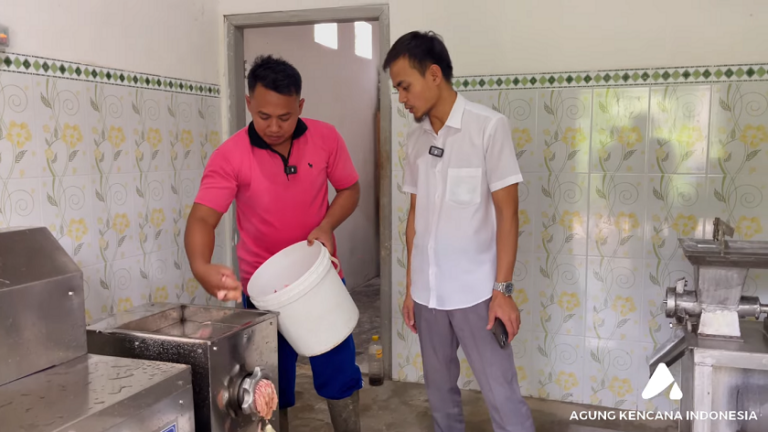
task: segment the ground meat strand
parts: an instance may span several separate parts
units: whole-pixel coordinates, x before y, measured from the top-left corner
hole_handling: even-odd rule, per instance
[[[261,379],[257,385],[254,394],[254,407],[260,416],[265,419],[270,419],[277,408],[278,404],[278,397],[273,383],[269,380]]]

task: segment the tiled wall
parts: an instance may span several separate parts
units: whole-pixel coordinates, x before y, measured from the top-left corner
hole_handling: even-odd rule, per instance
[[[692,278],[692,269],[678,248],[678,237],[710,237],[713,217],[722,217],[735,226],[738,239],[768,240],[768,200],[764,196],[768,182],[768,85],[765,66],[743,66],[498,77],[457,78],[455,86],[469,99],[504,113],[510,120],[518,158],[525,179],[520,188],[520,242],[515,274],[515,297],[522,314],[522,329],[513,344],[521,390],[525,395],[628,409],[663,410],[677,409],[665,394],[647,402],[640,395],[649,377],[647,357],[671,332],[661,304],[663,290],[680,277]],[[399,310],[405,293],[405,224],[409,202],[401,187],[406,130],[414,125],[393,94],[394,228],[393,250],[394,310]],[[394,377],[404,381],[424,380],[418,341],[396,313],[394,317]],[[752,270],[746,292],[768,300],[767,273]],[[460,387],[478,388],[463,354]]]
[[[183,246],[184,224],[199,186],[203,168],[211,153],[221,142],[219,87],[14,54],[0,54],[0,226],[47,226],[84,271],[87,319],[91,321],[107,314],[152,300],[194,303],[218,303],[202,290],[191,274]],[[215,261],[224,262],[223,230],[218,229]]]

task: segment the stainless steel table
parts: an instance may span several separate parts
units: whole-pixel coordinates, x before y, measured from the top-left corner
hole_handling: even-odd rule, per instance
[[[193,394],[190,367],[185,365],[93,355],[89,354],[0,387],[0,430],[10,432],[194,432]]]

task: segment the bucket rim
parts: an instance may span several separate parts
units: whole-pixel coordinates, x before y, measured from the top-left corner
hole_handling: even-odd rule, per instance
[[[318,280],[325,276],[328,269],[332,264],[330,260],[330,254],[327,249],[321,244],[319,244],[320,254],[315,263],[301,276],[294,282],[287,287],[275,293],[272,293],[260,298],[255,298],[249,286],[248,295],[251,301],[257,308],[262,309],[271,310],[284,307],[296,301],[315,286]],[[307,242],[303,241],[285,248],[284,250],[294,247]],[[278,253],[265,262],[262,266],[263,267],[273,258],[280,254]],[[256,279],[252,276],[249,281],[249,285]],[[316,242],[315,245],[307,246],[310,248],[314,247],[320,242]],[[291,290],[295,287],[300,287],[299,289]]]

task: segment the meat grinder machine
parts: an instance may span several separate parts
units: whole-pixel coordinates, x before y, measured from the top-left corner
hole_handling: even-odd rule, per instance
[[[190,366],[88,354],[86,348],[85,294],[82,271],[47,228],[7,228],[0,231],[0,431],[19,432],[112,432],[136,431],[159,432],[194,432],[192,380]]]
[[[262,432],[269,426],[279,431],[277,403],[277,317],[275,313],[222,307],[158,303],[147,303],[110,316],[87,327],[88,353],[129,358],[191,365],[196,427],[198,431],[213,432]]]
[[[757,296],[743,295],[749,269],[768,269],[768,241],[729,240],[735,229],[717,217],[714,222],[713,239],[680,238],[678,241],[684,255],[693,267],[693,277],[691,281],[684,279],[678,280],[675,286],[667,288],[663,305],[673,331],[671,337],[654,351],[649,362],[651,374],[663,363],[668,367],[680,361],[682,398],[680,404],[679,431],[684,432],[753,432],[768,430],[768,321],[759,319],[768,312],[768,304],[763,304]]]

